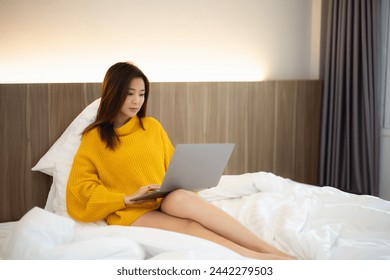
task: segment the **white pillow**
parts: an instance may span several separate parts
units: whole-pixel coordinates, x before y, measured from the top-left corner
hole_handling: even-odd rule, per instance
[[[51,147],[32,169],[34,171],[39,171],[44,173],[50,176],[53,176],[55,165],[57,161],[68,162],[72,163],[75,154],[80,144],[81,138],[81,134],[85,128],[95,120],[97,111],[99,107],[100,103],[100,98],[99,98],[87,106],[71,123],[60,137]]]
[[[54,182],[53,182],[50,188],[44,209],[45,210],[50,212],[54,212],[53,206],[53,202],[55,197],[56,187],[54,186]]]
[[[85,128],[95,120],[100,103],[100,98],[99,98],[87,106],[72,122],[56,142],[52,146],[32,169],[34,171],[39,171],[53,177],[53,181],[45,207],[46,210],[60,214],[66,214],[66,206],[65,195],[67,182],[74,157],[77,151],[81,141],[81,134]]]
[[[56,163],[53,175],[53,184],[55,187],[54,196],[52,202],[52,208],[53,212],[63,216],[67,216],[66,203],[66,191],[67,183],[71,169],[72,163],[60,161],[56,162]]]

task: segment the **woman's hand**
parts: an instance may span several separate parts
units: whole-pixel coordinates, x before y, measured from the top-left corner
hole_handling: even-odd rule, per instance
[[[153,184],[151,185],[143,186],[137,190],[134,194],[130,195],[126,195],[124,198],[124,201],[125,205],[137,204],[151,201],[155,201],[156,199],[135,200],[132,199],[134,199],[149,192],[157,190],[160,188],[160,185]]]

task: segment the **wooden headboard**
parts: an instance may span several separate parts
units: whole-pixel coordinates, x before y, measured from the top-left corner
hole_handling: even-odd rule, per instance
[[[167,131],[174,145],[179,143],[232,142],[236,145],[225,174],[240,174],[248,172],[266,171],[304,183],[317,184],[322,86],[321,81],[316,80],[241,82],[188,82],[152,83],[147,113],[159,119]],[[34,206],[44,207],[52,178],[39,172],[31,172],[32,168],[62,133],[70,123],[87,105],[100,96],[101,83],[77,83],[73,84],[0,84],[0,131],[0,222],[13,221],[17,220]]]

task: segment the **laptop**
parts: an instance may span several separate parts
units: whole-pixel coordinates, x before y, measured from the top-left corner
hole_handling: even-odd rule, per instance
[[[218,184],[234,148],[234,144],[228,143],[220,143],[216,144],[177,144],[166,174],[159,190],[152,191],[146,194],[133,199],[133,201],[139,200],[152,199],[164,197],[174,190],[181,189],[189,190],[194,192],[209,188],[214,187]]]

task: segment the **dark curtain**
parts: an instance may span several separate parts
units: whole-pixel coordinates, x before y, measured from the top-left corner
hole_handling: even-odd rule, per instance
[[[379,28],[379,14],[380,0],[323,0],[322,56],[321,71],[321,77],[324,81],[321,129],[321,142],[319,172],[319,186],[332,186],[351,193],[377,195],[379,191],[379,155],[380,133],[379,110],[379,92],[376,83],[376,63]]]

